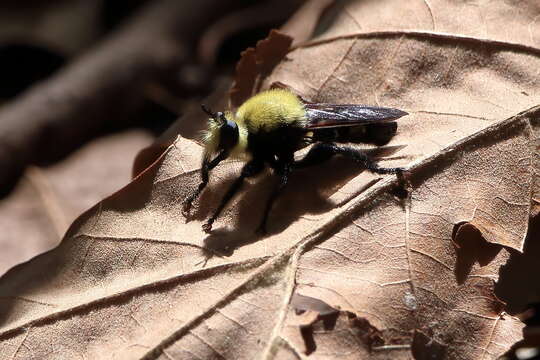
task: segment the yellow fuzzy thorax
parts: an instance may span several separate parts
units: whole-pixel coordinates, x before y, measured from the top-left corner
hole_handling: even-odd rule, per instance
[[[306,112],[300,99],[294,94],[289,91],[281,89],[274,89],[262,92],[250,98],[240,106],[235,114],[229,112],[225,112],[225,117],[237,123],[239,131],[239,136],[238,143],[232,150],[230,156],[234,158],[249,159],[251,154],[248,153],[248,137],[249,133],[256,133],[262,131],[270,131],[284,125],[295,126],[303,126],[306,120]],[[207,157],[219,151],[220,133],[219,125],[214,121],[210,119],[208,123],[208,130],[204,133],[205,151]]]
[[[236,113],[234,121],[241,125],[247,127],[250,132],[256,132],[260,130],[267,131],[274,129],[281,125],[287,124],[301,126],[306,120],[306,112],[300,99],[294,94],[289,91],[282,89],[274,89],[262,92],[252,97],[242,104]]]

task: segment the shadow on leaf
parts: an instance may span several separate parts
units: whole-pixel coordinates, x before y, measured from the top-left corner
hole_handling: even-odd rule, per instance
[[[226,227],[216,227],[204,241],[205,245],[211,250],[231,256],[234,250],[242,246],[256,242],[268,236],[281,233],[299,219],[308,214],[313,215],[323,214],[341,205],[330,199],[332,195],[339,191],[342,186],[353,179],[365,170],[356,166],[347,159],[335,158],[323,164],[311,168],[298,170],[292,172],[287,186],[272,208],[267,222],[266,235],[258,234],[256,230],[262,219],[264,208],[272,190],[277,184],[278,178],[269,171],[245,184],[238,194],[237,212],[234,216],[234,223]],[[231,175],[217,186],[209,187],[202,195],[196,210],[191,218],[201,221],[207,219],[214,210],[224,193],[235,177]],[[370,155],[376,157],[385,156],[401,148],[400,147],[369,149]],[[347,197],[343,202],[348,201],[378,182],[375,178],[374,181],[367,183],[364,189]],[[306,234],[318,226],[320,222],[314,220],[312,226],[306,229]],[[227,213],[227,207],[223,214]]]
[[[272,208],[267,223],[267,234],[258,234],[256,230],[262,219],[265,204],[273,188],[277,183],[277,177],[268,172],[254,180],[252,184],[247,184],[238,194],[239,199],[234,221],[230,226],[214,228],[212,232],[204,241],[206,247],[216,252],[232,255],[234,249],[256,242],[269,236],[283,232],[296,221],[307,214],[323,214],[333,209],[337,205],[329,198],[346,183],[363,171],[353,166],[344,159],[336,159],[326,164],[309,169],[300,170],[293,172],[287,186]],[[233,176],[219,185],[220,194],[216,194],[214,189],[201,198],[201,205],[192,218],[203,221],[210,215],[222,194],[232,181]],[[313,225],[306,229],[307,233],[321,224],[317,221],[313,221]],[[213,207],[206,205],[204,201],[210,201]]]

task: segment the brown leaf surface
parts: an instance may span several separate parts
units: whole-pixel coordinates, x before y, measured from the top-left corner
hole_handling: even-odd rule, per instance
[[[66,159],[52,166],[46,167],[30,167],[26,172],[21,182],[10,196],[0,202],[0,274],[4,274],[10,268],[58,245],[69,226],[77,217],[94,204],[130,181],[130,170],[134,154],[152,141],[151,135],[141,130],[134,130],[106,136],[91,142]]]
[[[200,228],[241,165],[231,160],[214,170],[208,190],[202,195],[193,220],[187,223],[181,214],[181,200],[199,182],[200,146],[180,136],[154,164],[122,190],[92,208],[75,222],[59,247],[9,271],[0,281],[0,352],[16,359],[66,357],[144,359],[206,359],[303,358],[318,359],[399,359],[444,357],[452,359],[494,359],[520,339],[521,322],[503,312],[504,304],[493,295],[499,269],[510,257],[505,247],[522,250],[532,201],[537,201],[538,137],[540,126],[539,98],[540,38],[533,22],[540,17],[540,8],[533,0],[517,4],[499,3],[472,6],[468,3],[360,1],[347,3],[321,41],[297,47],[265,82],[281,81],[300,91],[308,100],[341,103],[366,103],[401,108],[412,114],[403,120],[391,145],[407,145],[381,163],[408,167],[409,196],[402,201],[391,194],[397,183],[395,176],[382,176],[361,172],[343,160],[293,174],[289,188],[273,209],[269,222],[270,235],[262,239],[253,235],[274,179],[267,175],[250,182],[213,227],[217,230],[208,237]],[[341,311],[331,328],[314,322],[309,345],[298,330],[302,321],[290,301],[297,294],[317,300]]]

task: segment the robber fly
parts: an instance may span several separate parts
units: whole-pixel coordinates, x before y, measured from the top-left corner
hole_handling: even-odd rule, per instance
[[[242,104],[234,113],[229,111],[214,113],[203,105],[201,109],[209,115],[208,128],[204,136],[205,150],[201,170],[201,183],[183,202],[183,214],[188,216],[192,203],[207,185],[209,178],[209,172],[225,159],[231,157],[246,161],[239,176],[226,192],[216,210],[202,227],[205,232],[210,232],[213,224],[229,201],[240,189],[245,179],[259,174],[267,165],[279,176],[279,181],[267,201],[258,231],[265,233],[267,219],[274,202],[286,185],[292,170],[314,165],[328,160],[335,155],[340,155],[353,160],[369,171],[380,174],[390,174],[400,172],[400,168],[382,168],[361,150],[338,143],[361,142],[379,145],[386,143],[396,132],[397,124],[393,121],[408,114],[398,109],[362,105],[306,103],[291,91],[284,89],[272,89],[255,95]],[[300,160],[295,160],[294,153],[298,150],[311,144],[313,145],[306,155]]]

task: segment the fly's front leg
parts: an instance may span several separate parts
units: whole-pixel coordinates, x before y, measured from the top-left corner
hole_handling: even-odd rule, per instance
[[[208,233],[211,231],[213,223],[218,217],[224,208],[227,204],[241,187],[245,178],[249,178],[258,174],[264,169],[264,162],[257,160],[252,160],[245,165],[242,169],[241,174],[229,188],[223,197],[218,207],[214,213],[202,227],[203,231]]]
[[[195,190],[186,198],[182,204],[182,211],[183,215],[187,217],[192,206],[192,202],[199,196],[203,189],[207,186],[209,179],[209,171],[216,167],[221,161],[227,158],[228,154],[223,150],[217,157],[210,161],[205,157],[205,158],[201,167],[201,182],[196,190]]]

